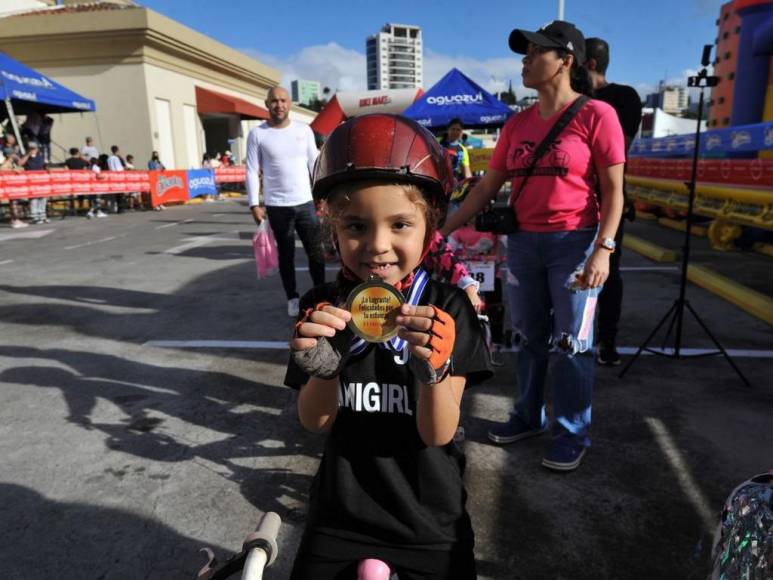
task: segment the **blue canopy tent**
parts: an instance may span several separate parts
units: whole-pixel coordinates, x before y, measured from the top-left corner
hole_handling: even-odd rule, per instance
[[[421,97],[403,112],[404,116],[411,118],[429,129],[446,127],[452,119],[459,118],[466,128],[503,125],[513,111],[457,69],[453,68]]]
[[[74,112],[95,112],[95,104],[93,100],[87,99],[61,85],[42,74],[11,58],[4,54],[0,53],[0,98],[6,104],[7,115],[10,119],[19,142],[22,147],[15,115],[20,114],[28,114],[34,111],[42,114],[51,113]]]

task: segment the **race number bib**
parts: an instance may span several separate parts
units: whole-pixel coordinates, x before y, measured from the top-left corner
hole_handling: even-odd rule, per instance
[[[480,284],[480,292],[489,292],[494,291],[495,269],[495,263],[492,259],[491,261],[469,261],[465,262],[470,272],[470,276]]]

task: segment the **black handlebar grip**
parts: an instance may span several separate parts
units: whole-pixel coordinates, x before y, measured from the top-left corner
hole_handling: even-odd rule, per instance
[[[261,548],[266,551],[268,558],[267,566],[270,566],[276,559],[278,552],[277,537],[281,523],[281,519],[279,515],[273,512],[266,512],[262,518],[256,530],[246,537],[243,546],[245,552],[253,548]]]

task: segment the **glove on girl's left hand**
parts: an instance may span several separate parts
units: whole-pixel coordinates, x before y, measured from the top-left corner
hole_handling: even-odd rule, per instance
[[[408,349],[411,354],[409,365],[414,375],[420,383],[431,385],[441,382],[445,377],[450,366],[450,360],[455,341],[455,322],[448,314],[434,306],[415,306],[404,304],[401,308],[401,312],[395,321],[402,326],[398,335],[408,343]]]

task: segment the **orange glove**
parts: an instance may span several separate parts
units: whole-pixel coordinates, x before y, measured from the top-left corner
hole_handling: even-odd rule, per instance
[[[412,355],[409,360],[409,365],[416,378],[420,383],[430,385],[439,383],[444,379],[450,368],[451,356],[455,342],[455,321],[450,315],[435,306],[431,306],[434,312],[431,326],[427,333],[430,337],[426,347],[432,351],[428,360]]]

